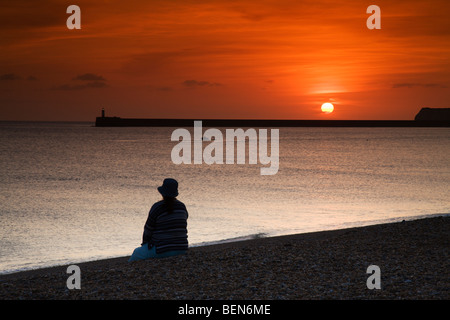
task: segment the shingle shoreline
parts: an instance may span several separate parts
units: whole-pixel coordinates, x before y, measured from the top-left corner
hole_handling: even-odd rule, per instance
[[[146,299],[165,300],[183,299],[192,300],[270,300],[331,299],[450,299],[450,269],[449,261],[450,217],[443,216],[416,220],[346,229],[249,240],[208,246],[191,248],[187,255],[127,263],[128,257],[124,257],[77,264],[81,271],[81,290],[69,290],[65,284],[69,275],[65,266],[20,272],[0,276],[0,300],[31,299],[59,300],[64,299]],[[370,275],[366,269],[371,265],[377,265],[380,269],[381,289],[368,289],[366,282]]]

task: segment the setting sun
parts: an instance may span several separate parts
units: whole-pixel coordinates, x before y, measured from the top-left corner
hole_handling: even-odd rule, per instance
[[[321,111],[328,114],[333,112],[334,111],[334,107],[333,104],[329,103],[323,103],[321,107]]]

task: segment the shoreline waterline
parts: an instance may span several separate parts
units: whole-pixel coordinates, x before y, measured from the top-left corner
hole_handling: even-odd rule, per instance
[[[267,239],[269,241],[283,238],[298,237],[313,237],[320,234],[326,235],[327,233],[342,232],[373,226],[394,224],[406,221],[413,221],[425,219],[430,219],[442,217],[449,217],[450,213],[438,213],[436,214],[391,218],[387,219],[356,223],[352,223],[352,226],[341,228],[334,228],[297,233],[270,235],[266,233],[257,233],[248,235],[213,241],[202,242],[197,244],[193,244],[189,246],[189,250],[201,250],[230,245],[237,245],[248,242]],[[7,277],[13,275],[41,272],[75,264],[98,263],[106,262],[108,261],[128,259],[130,255],[118,255],[116,256],[99,257],[97,260],[95,257],[83,259],[76,259],[72,261],[65,260],[51,264],[40,266],[1,271],[0,274],[0,282],[5,275]],[[130,248],[130,254],[132,253],[133,248]]]
[[[246,240],[192,248],[187,254],[165,258],[131,262],[125,257],[94,261],[78,264],[80,279],[77,289],[71,289],[68,282],[73,277],[67,273],[68,267],[62,266],[0,276],[0,300],[141,300],[152,301],[173,300],[177,301],[196,300],[259,300],[376,299],[407,299],[446,300],[450,298],[450,282],[449,249],[450,219],[447,215],[430,218],[361,227]],[[379,288],[371,288],[367,282],[372,278],[369,271],[374,266],[379,268],[378,278]]]

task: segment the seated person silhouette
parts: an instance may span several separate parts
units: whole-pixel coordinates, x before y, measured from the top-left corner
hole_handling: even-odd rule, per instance
[[[157,188],[163,199],[152,206],[144,227],[143,240],[141,246],[135,249],[129,260],[129,261],[144,260],[150,258],[154,258],[167,257],[186,253],[188,249],[187,230],[187,225],[188,213],[184,204],[175,198],[178,196],[178,182],[174,179],[168,178],[163,181],[163,185]]]

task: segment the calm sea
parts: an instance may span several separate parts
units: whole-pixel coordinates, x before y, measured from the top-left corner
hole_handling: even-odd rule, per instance
[[[279,172],[275,175],[262,176],[260,172],[261,165],[202,165],[172,164],[171,152],[176,143],[169,139],[174,128],[95,128],[92,123],[28,123],[2,122],[0,126],[0,273],[128,255],[140,244],[144,225],[150,206],[161,198],[156,189],[167,176],[179,180],[180,200],[186,204],[190,214],[188,225],[190,246],[222,241],[335,229],[409,219],[450,212],[449,188],[450,176],[450,128],[279,128]]]

